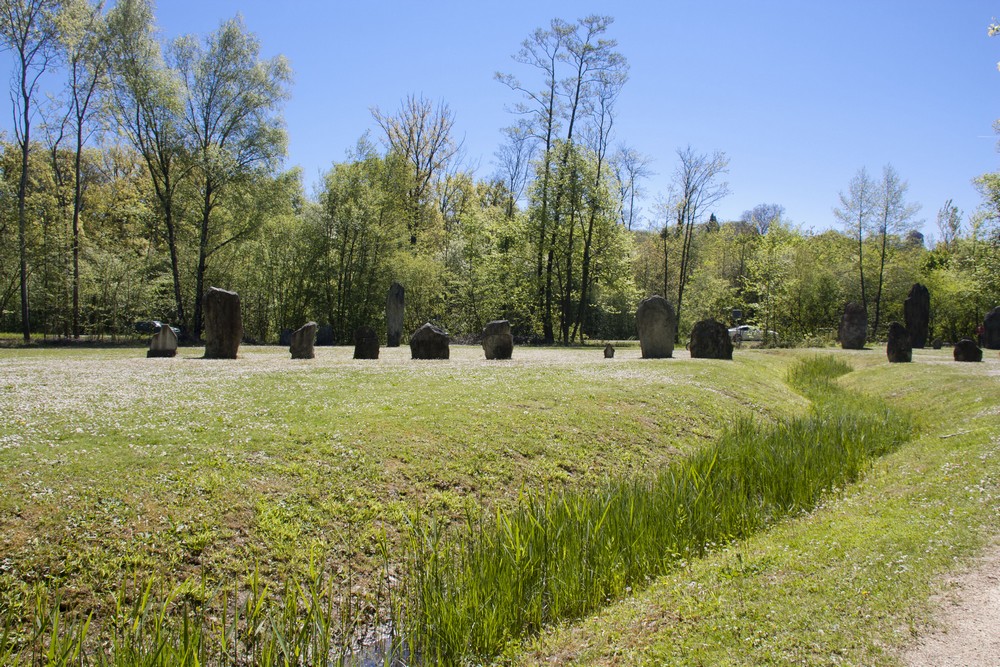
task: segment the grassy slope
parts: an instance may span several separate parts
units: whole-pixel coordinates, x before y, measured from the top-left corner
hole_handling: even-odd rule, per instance
[[[984,364],[957,364],[950,361],[950,351],[917,351],[914,365],[889,366],[880,350],[842,354],[859,370],[843,379],[844,386],[886,398],[917,415],[921,433],[913,443],[878,462],[864,482],[830,497],[822,508],[697,562],[655,583],[651,588],[578,624],[554,630],[512,658],[522,664],[640,665],[897,664],[899,651],[931,620],[930,594],[942,586],[941,574],[958,568],[1000,531],[1000,363],[992,352]]]
[[[196,350],[182,349],[178,359],[146,360],[139,350],[0,350],[0,612],[25,609],[33,583],[61,589],[71,610],[106,609],[127,571],[158,572],[169,581],[203,577],[210,583],[244,575],[256,563],[269,579],[304,570],[312,553],[335,572],[377,564],[376,542],[384,524],[392,537],[408,511],[418,510],[457,515],[467,503],[504,503],[525,486],[593,483],[607,475],[654,467],[713,438],[729,418],[746,410],[787,416],[806,406],[781,383],[788,359],[759,353],[741,353],[735,363],[686,360],[641,361],[636,350],[621,350],[615,360],[604,360],[599,349],[557,351],[517,349],[514,362],[485,362],[480,348],[455,347],[449,362],[411,362],[406,349],[386,350],[378,362],[354,362],[346,348],[320,349],[316,360],[292,363],[281,348],[246,348],[236,362],[199,360]]]

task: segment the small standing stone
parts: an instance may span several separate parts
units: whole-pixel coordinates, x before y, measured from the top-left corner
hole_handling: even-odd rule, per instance
[[[149,350],[147,352],[147,358],[174,357],[176,354],[178,343],[176,335],[170,325],[164,324],[151,338]]]
[[[1000,306],[992,309],[985,317],[983,323],[983,345],[988,349],[1000,349]]]
[[[290,337],[290,351],[292,359],[312,359],[315,357],[314,346],[318,326],[316,322],[309,322],[292,333]]]
[[[240,298],[237,293],[210,286],[204,302],[205,340],[205,359],[236,359],[243,334]]]
[[[983,352],[973,340],[968,338],[964,338],[957,343],[954,348],[954,360],[958,362],[981,362],[983,357]]]
[[[908,331],[903,325],[897,322],[891,322],[888,328],[887,346],[886,350],[889,363],[904,363],[912,361],[912,348]]]
[[[904,314],[905,328],[909,335],[912,348],[922,349],[926,346],[930,314],[930,297],[928,289],[920,283],[914,283],[904,303]]]
[[[505,320],[490,321],[484,328],[482,344],[486,360],[504,360],[511,359],[513,348],[513,339],[509,322]]]
[[[706,319],[696,323],[691,331],[690,344],[690,354],[692,358],[720,359],[731,360],[733,352],[733,344],[727,328],[724,324],[713,319]]]
[[[932,348],[936,350],[941,350],[944,344],[944,343],[943,339],[939,338],[935,338],[932,343]]]
[[[333,326],[329,324],[318,327],[315,344],[318,346],[330,346],[334,345],[334,335]]]
[[[614,358],[615,352],[615,347],[611,343],[607,343],[604,349],[604,358],[609,359]]]
[[[640,340],[641,354],[642,358],[671,358],[673,350],[677,324],[674,309],[666,299],[658,295],[654,295],[640,301],[636,315],[636,324]]]
[[[410,337],[411,359],[449,359],[450,353],[450,338],[446,332],[430,323],[425,323]]]
[[[380,351],[378,336],[371,327],[363,326],[357,328],[354,334],[354,338],[355,346],[353,358],[371,360],[378,359]]]
[[[863,349],[867,339],[867,312],[863,306],[855,302],[848,302],[845,307],[838,331],[838,336],[843,349]]]
[[[390,287],[388,292],[386,310],[387,336],[387,347],[400,347],[403,330],[404,310],[404,287],[398,283],[394,282]]]

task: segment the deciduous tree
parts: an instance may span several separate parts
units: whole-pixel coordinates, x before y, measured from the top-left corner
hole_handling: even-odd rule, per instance
[[[915,216],[920,209],[919,204],[907,203],[905,199],[909,184],[902,180],[892,165],[886,165],[883,169],[883,173],[877,192],[874,233],[879,244],[879,266],[875,297],[875,312],[872,327],[872,333],[878,336],[882,307],[882,302],[886,263],[893,249],[890,237],[894,235],[897,240],[905,233],[913,228]]]
[[[42,77],[56,61],[58,32],[55,19],[62,5],[62,0],[1,0],[0,5],[0,44],[14,55],[14,68],[11,81],[11,95],[13,103],[15,139],[21,153],[21,173],[17,192],[18,212],[18,240],[20,269],[21,325],[24,343],[30,342],[31,332],[28,279],[27,221],[26,202],[28,191],[29,165],[29,153],[31,149],[31,128],[34,117],[34,106]]]
[[[292,74],[287,61],[280,56],[267,60],[260,59],[260,41],[246,29],[241,18],[237,17],[226,22],[203,42],[194,37],[183,37],[174,42],[172,50],[183,89],[184,109],[181,124],[187,154],[192,164],[192,181],[198,190],[198,258],[195,276],[193,336],[200,339],[202,324],[201,308],[207,262],[221,248],[244,239],[260,226],[261,218],[255,215],[235,216],[241,224],[227,226],[220,223],[217,208],[231,189],[239,184],[250,187],[251,181],[274,174],[285,152],[286,138],[279,106],[287,96]]]
[[[840,206],[833,209],[833,213],[841,222],[847,236],[853,239],[855,245],[862,306],[867,310],[868,304],[864,267],[864,241],[874,221],[878,204],[878,186],[868,174],[866,168],[862,167],[851,180],[846,195],[843,191],[839,193]]]
[[[111,52],[113,78],[111,91],[117,127],[144,160],[167,235],[174,296],[176,322],[185,326],[189,324],[185,314],[179,254],[179,229],[182,219],[179,194],[181,186],[190,173],[191,165],[185,154],[182,130],[183,107],[180,82],[164,61],[161,48],[157,39],[151,0],[119,0],[108,17],[110,39],[114,47]]]
[[[728,183],[720,179],[728,172],[729,159],[725,154],[718,151],[710,155],[697,153],[690,145],[677,151],[679,162],[674,174],[671,203],[676,222],[675,234],[680,240],[680,251],[678,275],[676,313],[679,321],[681,317],[684,291],[690,278],[693,266],[693,244],[695,227],[705,212],[730,193]]]

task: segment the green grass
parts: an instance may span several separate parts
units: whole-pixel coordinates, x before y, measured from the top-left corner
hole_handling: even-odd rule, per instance
[[[486,508],[493,516],[512,516],[522,497],[545,503],[574,491],[599,496],[609,477],[640,480],[717,442],[727,424],[739,424],[756,412],[762,429],[807,416],[809,404],[783,383],[799,352],[740,352],[735,362],[639,361],[637,351],[623,350],[609,363],[594,349],[516,350],[514,363],[484,362],[478,348],[455,348],[449,363],[410,362],[403,350],[389,351],[377,363],[352,362],[347,349],[325,349],[314,362],[291,362],[279,348],[248,348],[237,362],[203,362],[192,349],[173,361],[138,359],[134,350],[0,350],[0,648],[0,664],[78,653],[83,664],[280,664],[343,655],[345,639],[401,610],[403,601],[383,584],[406,577],[402,554],[411,515],[434,516],[443,537]],[[936,577],[972,553],[997,526],[997,364],[957,365],[942,353],[918,352],[914,365],[887,365],[880,351],[833,354],[857,369],[838,383],[915,414],[921,438],[880,460],[854,485],[822,482],[818,509],[794,503],[779,512],[759,504],[754,515],[767,521],[789,511],[793,519],[734,543],[748,525],[682,557],[664,577],[643,580],[622,603],[588,594],[598,610],[591,620],[544,627],[542,637],[522,646],[516,638],[505,643],[502,661],[592,664],[893,664],[894,652],[927,617],[926,599]]]
[[[554,628],[522,648],[509,651],[508,664],[643,665],[899,665],[901,652],[933,622],[932,594],[946,587],[945,574],[960,568],[1000,531],[1000,368],[994,359],[982,364],[951,363],[950,352],[915,351],[914,364],[888,365],[881,351],[835,354],[859,369],[839,381],[845,388],[877,397],[915,416],[919,437],[875,462],[870,472],[853,485],[827,493],[816,509],[750,538],[723,547],[663,577],[641,593],[605,608],[581,623]]]
[[[615,477],[596,488],[524,494],[512,510],[470,520],[463,529],[448,533],[436,523],[417,520],[410,558],[411,568],[404,579],[412,597],[402,632],[419,653],[438,665],[489,660],[515,641],[559,620],[579,618],[670,569],[679,561],[699,558],[709,549],[738,540],[786,516],[809,510],[826,491],[854,482],[873,460],[901,444],[912,433],[908,421],[869,397],[860,398],[834,386],[831,380],[850,371],[850,366],[830,357],[817,357],[796,363],[790,370],[790,383],[814,401],[812,413],[765,425],[751,418],[740,418],[716,442],[658,470],[639,476]]]
[[[401,544],[408,516],[418,509],[447,522],[462,518],[470,508],[511,506],[523,490],[594,487],[609,476],[654,469],[715,439],[725,420],[760,411],[777,418],[802,412],[807,404],[784,386],[785,359],[747,353],[731,364],[685,360],[641,361],[637,350],[624,350],[607,362],[598,348],[564,350],[516,349],[513,362],[485,362],[478,347],[455,347],[449,362],[412,362],[406,349],[386,350],[377,362],[352,361],[348,348],[319,348],[317,360],[293,363],[282,348],[245,348],[236,362],[201,361],[199,349],[181,349],[178,359],[148,360],[136,349],[25,349],[0,351],[0,616],[16,620],[12,632],[21,646],[30,638],[38,589],[79,621],[93,614],[91,636],[111,636],[110,619],[122,594],[131,606],[139,595],[129,582],[155,580],[159,600],[204,583],[209,611],[222,618],[218,596],[228,586],[245,596],[254,571],[275,600],[288,580],[308,581],[314,565],[334,588],[350,581],[358,613],[370,616],[377,605],[384,539],[394,553]]]

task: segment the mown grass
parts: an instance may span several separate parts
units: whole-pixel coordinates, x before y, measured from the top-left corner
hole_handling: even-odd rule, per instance
[[[112,638],[115,609],[135,605],[145,586],[128,583],[155,580],[156,601],[173,600],[163,622],[170,624],[186,603],[223,617],[222,592],[244,601],[255,575],[270,598],[279,599],[287,581],[310,582],[311,567],[326,574],[320,590],[353,590],[352,598],[331,601],[349,617],[341,626],[351,628],[359,615],[371,619],[386,600],[378,594],[386,549],[398,549],[408,516],[419,508],[446,522],[461,519],[470,508],[512,506],[522,490],[595,486],[609,476],[658,468],[716,438],[726,420],[757,411],[778,418],[804,411],[806,403],[782,384],[786,360],[748,353],[731,364],[687,360],[641,361],[636,350],[624,350],[607,362],[598,348],[561,351],[517,349],[511,363],[485,362],[479,348],[455,347],[450,362],[410,362],[407,350],[386,350],[377,362],[352,362],[348,348],[320,349],[315,361],[292,362],[283,348],[245,348],[236,362],[201,361],[198,349],[183,349],[175,360],[146,360],[138,350],[0,349],[0,614],[14,620],[7,640],[26,647],[41,619],[35,599],[58,600],[62,625],[92,617],[90,637]],[[296,593],[300,607],[311,605],[308,595]]]
[[[215,368],[207,379],[196,369],[184,377],[195,383],[202,379],[210,394],[204,399],[210,406],[227,397],[233,398],[237,417],[252,409],[272,439],[305,423],[298,436],[267,446],[266,435],[245,449],[238,437],[228,441],[231,456],[216,459],[233,467],[224,473],[232,475],[213,488],[214,500],[238,504],[243,500],[238,493],[226,494],[231,479],[241,479],[233,471],[253,477],[266,488],[280,485],[287,495],[273,494],[286,505],[271,510],[262,523],[238,523],[246,514],[226,515],[233,523],[219,527],[216,515],[202,517],[204,530],[195,535],[194,549],[200,549],[197,562],[182,560],[177,572],[171,560],[157,561],[171,552],[138,552],[159,566],[145,569],[130,566],[131,577],[120,574],[101,594],[75,595],[73,575],[28,581],[18,580],[11,567],[2,567],[3,619],[28,620],[28,627],[8,627],[0,646],[9,646],[16,652],[0,656],[5,663],[37,657],[41,662],[47,653],[71,656],[77,652],[87,664],[204,664],[209,658],[228,664],[281,664],[285,662],[316,662],[316,655],[336,657],[341,640],[353,632],[358,621],[375,618],[382,599],[390,609],[393,602],[383,589],[361,596],[348,593],[380,581],[396,581],[406,572],[396,568],[389,553],[398,548],[403,519],[441,489],[432,482],[462,456],[461,448],[444,449],[445,462],[430,459],[431,450],[422,448],[409,461],[397,465],[389,476],[394,482],[404,478],[408,493],[399,500],[398,510],[387,512],[384,504],[374,509],[365,506],[366,489],[384,490],[385,477],[372,477],[373,467],[364,465],[343,465],[355,487],[350,498],[329,507],[349,509],[349,514],[325,513],[305,514],[308,520],[288,523],[285,518],[298,519],[304,506],[289,501],[296,493],[309,496],[300,479],[322,484],[332,469],[325,453],[315,444],[340,409],[348,415],[336,421],[337,433],[363,422],[380,429],[370,441],[401,436],[405,450],[408,422],[389,419],[377,408],[393,402],[391,389],[380,395],[375,390],[386,390],[401,379],[410,381],[416,376],[433,385],[436,378],[452,402],[445,414],[430,417],[427,439],[463,426],[448,420],[454,408],[477,405],[482,409],[468,436],[470,443],[476,441],[476,431],[490,426],[490,406],[503,401],[504,397],[471,400],[461,391],[448,395],[449,388],[474,386],[477,373],[496,374],[496,366],[480,361],[470,350],[468,355],[449,364],[409,366],[409,361],[389,359],[378,366],[360,364],[356,369],[341,356],[309,366],[302,364],[290,371],[285,360],[274,354],[250,355],[251,364],[224,365],[223,379]],[[781,378],[794,357],[785,353],[746,353],[735,363],[710,363],[676,360],[652,364],[631,359],[616,360],[611,372],[604,361],[592,362],[575,351],[566,356],[540,354],[522,364],[501,365],[507,372],[511,395],[525,399],[533,389],[535,401],[551,401],[554,394],[540,391],[536,383],[543,377],[551,380],[555,392],[565,392],[580,402],[581,414],[556,401],[545,404],[548,414],[562,409],[563,422],[556,418],[554,425],[567,427],[568,434],[560,441],[535,444],[541,449],[532,457],[523,457],[514,468],[515,485],[493,480],[479,484],[469,498],[456,504],[435,506],[430,512],[446,524],[482,505],[505,517],[518,510],[518,490],[522,497],[551,498],[557,491],[579,489],[601,490],[603,478],[612,474],[621,461],[612,447],[607,459],[600,459],[609,447],[600,438],[630,437],[627,431],[612,431],[610,435],[595,428],[599,443],[587,450],[585,436],[574,433],[567,417],[586,420],[588,414],[610,399],[621,420],[643,416],[651,419],[651,423],[640,420],[635,432],[650,439],[637,438],[631,460],[635,467],[621,466],[627,479],[638,479],[641,469],[669,467],[680,450],[696,459],[706,443],[715,440],[723,423],[735,420],[768,402],[774,407],[765,424],[804,414],[804,403],[782,387]],[[557,660],[570,663],[575,656],[581,664],[725,664],[779,664],[807,661],[812,655],[795,636],[783,636],[788,645],[768,643],[766,618],[755,616],[749,605],[732,606],[724,599],[714,601],[747,622],[750,626],[765,628],[755,637],[766,650],[747,651],[747,638],[736,621],[723,631],[701,628],[701,621],[711,619],[701,608],[678,624],[670,613],[664,618],[653,612],[634,625],[622,609],[639,608],[651,593],[638,596],[599,614],[596,626],[586,623],[549,635],[525,652],[517,650],[518,641],[507,642],[504,661]],[[736,580],[758,584],[756,577],[767,572],[771,560],[759,561],[747,555],[756,541],[779,533],[850,501],[855,488],[864,488],[873,481],[871,475],[842,498],[799,520],[780,524],[762,537],[751,537],[723,550],[721,542],[711,543],[704,558],[682,558],[680,576],[685,582],[694,569],[705,567],[705,581],[723,587]],[[190,471],[205,472],[197,466],[204,450],[211,451],[220,433],[234,435],[238,429],[229,426],[232,416],[217,426],[208,417],[212,410],[189,414],[169,392],[148,390],[160,405],[164,405],[192,437],[192,442],[180,462],[161,455],[158,471],[174,480],[185,479],[190,484]],[[962,396],[971,397],[970,391],[995,390],[995,377],[987,375],[989,366],[957,368],[936,357],[928,357],[926,366],[910,365],[911,373],[928,375],[917,384],[926,387],[938,385],[950,391],[942,416],[961,414]],[[859,370],[846,379],[855,390],[860,377],[865,391],[872,391],[928,416],[926,391],[905,389],[908,376],[868,355],[844,355]],[[776,614],[767,604],[780,599],[786,617],[778,619],[801,631],[806,642],[815,642],[816,635],[806,617],[793,612],[800,597],[807,612],[813,613],[830,600],[837,604],[837,590],[821,587],[817,592],[800,590],[793,579],[790,589],[759,591],[760,603],[770,617]],[[829,642],[836,647],[832,654],[816,650],[813,663],[826,664],[842,655],[884,655],[885,636],[840,621],[846,629]],[[679,406],[706,409],[702,421],[686,421],[677,450],[655,436],[661,426],[643,410],[653,405],[668,409]],[[332,409],[326,401],[313,399],[296,377],[298,373],[318,373],[325,391],[364,397],[350,405]],[[578,469],[549,477],[534,475],[546,466],[535,467],[531,461],[559,454],[566,459],[572,454],[592,466],[585,475]],[[6,493],[0,497],[0,518],[6,522],[23,517],[32,507],[29,500],[46,499],[37,486],[30,486],[8,506]],[[66,382],[69,396],[50,416],[71,416],[84,410],[95,384],[102,387],[101,382],[84,381],[82,389]],[[15,382],[3,387],[2,399],[15,405],[23,387],[33,386],[21,369],[11,374]],[[33,379],[45,382],[73,376],[81,367],[56,371],[44,361],[29,368],[39,373]],[[108,480],[105,488],[112,491],[144,480],[124,465],[115,468],[117,487]],[[899,609],[911,608],[924,591],[905,586],[892,603]],[[340,386],[343,377],[360,378],[368,374],[381,377],[356,394]],[[707,635],[694,634],[694,645],[675,635],[661,642],[665,633],[678,627],[706,629]],[[511,435],[501,430],[501,445],[511,446],[523,436],[515,429],[531,420],[533,416],[514,420]],[[5,430],[0,464],[9,464],[3,457],[26,446],[25,439],[8,438]],[[266,457],[285,461],[294,452],[300,457],[291,475],[287,466],[277,475]],[[629,390],[637,385],[647,390],[651,385],[672,391],[667,397],[638,396]],[[854,563],[856,579],[859,563],[876,570],[883,565],[897,566],[896,561],[864,560],[864,551],[850,554],[862,559]],[[236,528],[241,540],[239,548],[228,550],[233,544],[220,544],[219,533]],[[95,537],[102,539],[100,520],[88,524],[92,533],[77,534],[77,543],[83,545]],[[95,352],[85,360],[103,364],[123,361],[113,353]],[[267,396],[255,391],[262,387],[285,386],[298,383],[299,389]],[[383,455],[384,451],[358,445],[350,456],[354,459]],[[683,589],[707,606],[714,592],[696,587]],[[849,515],[880,506],[878,494],[864,505],[843,511]],[[280,413],[297,414],[298,400],[308,404],[307,416],[299,420],[282,417]],[[187,514],[172,518],[175,536],[185,534]],[[423,393],[415,399],[412,394],[393,404],[406,408],[429,398]],[[95,430],[106,428],[111,419],[95,407]],[[89,643],[79,641],[89,612],[93,612]],[[785,533],[784,551],[798,547],[797,532]],[[193,496],[182,494],[169,507],[180,512]],[[868,543],[877,544],[885,526],[864,534]],[[143,402],[111,394],[109,398],[134,407]],[[962,543],[951,555],[975,548],[975,539]],[[582,379],[601,378],[609,385],[596,389]],[[988,380],[982,384],[964,382],[965,374],[979,379],[978,373]],[[829,490],[819,498],[839,499],[839,492],[822,483]],[[846,611],[842,606],[826,611],[827,618],[835,618]],[[950,372],[962,378],[949,385],[942,378]],[[472,458],[481,458],[490,447],[474,448]],[[143,575],[150,571],[159,573],[152,586]],[[413,472],[422,467],[430,482],[424,482]],[[870,600],[876,587],[861,590],[862,597]],[[981,405],[987,419],[996,403]],[[807,508],[793,505],[787,508],[794,516]],[[832,629],[822,633],[824,617],[820,615],[820,638],[832,634]],[[811,563],[801,562],[802,570],[812,577]],[[151,492],[139,497],[150,505],[155,499]],[[767,520],[777,515],[771,508],[760,514]],[[717,563],[734,553],[738,554],[733,563]],[[112,542],[104,545],[107,555],[115,556]],[[380,564],[387,567],[375,576],[369,571]],[[325,536],[320,525],[328,525],[335,535]],[[488,472],[496,467],[478,462],[479,469]],[[256,562],[261,567],[247,573],[247,563]],[[39,422],[26,420],[35,432],[40,431]],[[71,503],[75,498],[63,490],[62,499]],[[661,591],[666,583],[655,583],[650,591]],[[168,452],[170,436],[158,445]],[[312,466],[320,469],[319,474],[307,474]],[[244,398],[241,390],[251,389],[250,398]],[[400,472],[410,472],[413,477],[399,478]],[[668,574],[661,582],[669,582],[676,576]],[[316,418],[316,426],[309,428],[310,418]],[[5,536],[4,549],[13,541]],[[230,571],[217,566],[227,562]],[[730,538],[739,536],[738,531],[731,531]],[[656,456],[657,446],[665,449]],[[864,650],[849,648],[860,644]],[[720,399],[726,412],[719,410]],[[206,421],[209,427],[198,430]],[[51,484],[54,477],[43,478]],[[857,663],[870,664],[866,658]]]
[[[581,617],[672,568],[678,561],[698,558],[708,550],[748,536],[783,517],[811,509],[825,492],[855,481],[872,460],[900,445],[912,433],[909,421],[872,398],[852,395],[834,386],[831,380],[850,371],[850,366],[830,357],[815,357],[791,366],[790,383],[815,402],[810,414],[765,425],[751,418],[740,418],[713,444],[646,475],[618,477],[593,488],[524,494],[513,509],[470,520],[462,530],[444,533],[438,524],[417,521],[406,579],[412,597],[403,636],[414,644],[412,650],[438,665],[490,660],[515,641],[556,621]]]
[[[946,589],[945,574],[961,568],[1000,531],[1000,365],[992,358],[981,364],[955,364],[949,354],[915,350],[914,364],[887,365],[881,353],[836,353],[859,369],[839,380],[843,387],[882,399],[914,416],[919,437],[877,461],[856,484],[826,494],[817,508],[747,539],[720,548],[659,579],[644,592],[607,607],[581,623],[564,625],[509,653],[506,664],[629,665],[899,665],[904,649],[933,622],[932,594]]]

